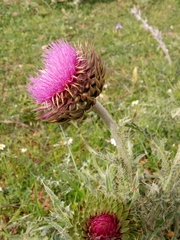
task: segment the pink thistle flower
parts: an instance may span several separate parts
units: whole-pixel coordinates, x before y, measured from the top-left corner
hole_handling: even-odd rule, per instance
[[[121,239],[122,234],[120,231],[121,227],[121,223],[120,222],[114,213],[110,214],[105,212],[101,214],[100,215],[92,216],[89,220],[87,224],[87,231],[88,239],[91,240],[104,240]]]
[[[76,70],[75,66],[76,62],[76,52],[71,45],[60,40],[56,43],[52,43],[50,49],[47,49],[46,54],[43,55],[43,56],[45,60],[45,68],[44,70],[40,70],[38,76],[37,74],[37,78],[30,77],[30,81],[34,84],[33,85],[28,87],[28,89],[30,93],[36,100],[39,103],[46,102],[44,101],[50,102],[52,98],[52,96],[56,95],[56,93],[60,93],[65,90],[65,87],[67,83],[71,83],[74,81],[73,76],[75,74]]]
[[[32,97],[36,100],[36,103],[42,105],[35,110],[39,113],[39,119],[51,122],[59,122],[61,123],[76,119],[83,118],[84,112],[90,110],[95,103],[95,99],[100,93],[104,84],[104,66],[101,62],[100,56],[95,55],[94,51],[92,48],[90,58],[86,51],[82,46],[78,46],[76,49],[66,42],[59,40],[57,42],[53,42],[43,55],[44,61],[44,68],[38,71],[36,78],[30,77],[31,84],[28,85],[28,91]]]
[[[68,229],[68,234],[74,239],[99,240],[112,240],[139,239],[139,227],[138,220],[131,214],[128,206],[123,203],[120,199],[112,196],[107,196],[103,194],[99,193],[98,195],[89,195],[73,209],[73,214],[70,218],[71,225]]]

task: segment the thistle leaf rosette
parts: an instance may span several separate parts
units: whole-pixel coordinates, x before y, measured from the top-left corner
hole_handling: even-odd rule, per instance
[[[35,109],[38,113],[38,118],[48,122],[57,122],[62,123],[82,118],[85,112],[90,111],[92,107],[96,102],[96,97],[101,93],[105,80],[105,68],[102,62],[99,54],[95,54],[93,47],[79,45],[75,48],[66,42],[61,40],[52,43],[43,56],[44,58],[44,68],[38,72],[36,78],[30,77],[31,84],[28,85],[28,91],[40,106]]]
[[[72,227],[69,230],[69,234],[73,240],[80,240],[84,239],[91,240],[116,240],[120,239],[124,240],[128,239],[132,240],[134,239],[138,239],[139,234],[138,231],[138,225],[135,221],[129,209],[123,202],[118,199],[111,197],[107,197],[103,195],[97,196],[89,196],[87,200],[83,202],[75,208],[73,216],[71,220]]]

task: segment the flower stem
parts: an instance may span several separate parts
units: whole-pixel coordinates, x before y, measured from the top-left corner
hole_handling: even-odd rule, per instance
[[[96,104],[93,107],[94,111],[99,115],[107,126],[110,132],[116,143],[117,148],[119,157],[122,159],[122,165],[124,165],[127,169],[130,174],[131,171],[131,164],[129,161],[129,155],[126,148],[125,147],[123,141],[121,137],[118,133],[118,126],[116,122],[113,119],[106,109],[102,106],[100,102],[96,100]]]

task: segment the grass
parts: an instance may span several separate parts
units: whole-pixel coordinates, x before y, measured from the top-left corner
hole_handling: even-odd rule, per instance
[[[179,116],[171,115],[179,108],[180,98],[180,74],[179,41],[180,25],[179,21],[180,7],[180,2],[176,0],[155,1],[151,0],[123,1],[84,1],[74,6],[71,1],[60,2],[43,0],[26,1],[10,0],[3,0],[0,4],[0,30],[1,34],[0,55],[0,92],[1,96],[0,107],[0,143],[5,144],[6,148],[0,151],[0,208],[1,228],[0,238],[7,239],[21,235],[25,232],[27,227],[22,222],[15,224],[24,217],[31,216],[32,221],[49,216],[53,208],[52,203],[43,186],[42,179],[54,192],[59,198],[68,204],[74,200],[73,191],[80,191],[62,170],[66,163],[74,158],[77,168],[88,166],[93,168],[91,164],[92,154],[86,147],[86,142],[97,153],[117,155],[116,148],[109,142],[111,138],[110,134],[101,120],[93,111],[85,116],[83,120],[63,125],[61,129],[58,125],[44,123],[35,120],[34,104],[27,94],[26,85],[29,76],[34,74],[37,69],[42,66],[41,57],[44,46],[61,37],[72,43],[85,42],[90,42],[94,44],[96,50],[100,52],[106,65],[106,80],[107,86],[104,90],[99,100],[109,111],[117,122],[128,119],[124,129],[123,136],[128,136],[133,144],[132,150],[135,157],[145,153],[146,157],[143,169],[152,173],[157,172],[161,167],[161,158],[157,155],[156,147],[152,148],[153,140],[160,147],[165,146],[164,154],[171,158],[175,156],[179,144],[180,132]],[[144,30],[141,25],[130,12],[134,4],[141,9],[143,17],[148,19],[150,25],[156,27],[162,32],[163,40],[169,50],[172,61],[172,67],[169,66],[164,54],[150,33]],[[70,137],[74,140],[68,151],[68,145],[64,144]],[[119,22],[123,26],[123,29],[116,30],[116,26]],[[73,173],[74,166],[70,164],[69,173]],[[132,106],[132,101],[140,100],[137,105]],[[137,75],[133,76],[134,67],[137,67]],[[81,191],[75,196],[80,199]],[[135,76],[137,82],[133,82]],[[24,153],[23,148],[27,149]]]

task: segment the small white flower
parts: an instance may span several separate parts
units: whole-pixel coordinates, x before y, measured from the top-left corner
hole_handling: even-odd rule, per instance
[[[169,94],[173,93],[172,92],[172,89],[168,89],[167,92]]]
[[[71,145],[73,143],[73,139],[71,138],[70,137],[67,143],[69,145]]]
[[[103,89],[107,89],[108,88],[110,84],[109,83],[105,83],[103,87]]]
[[[71,138],[69,138],[67,142],[66,140],[64,143],[64,145],[71,145],[73,143],[73,139]]]
[[[105,95],[101,94],[100,93],[99,98],[103,99],[105,97],[103,96]]]
[[[1,186],[0,188],[0,192],[4,191],[3,190]]]
[[[139,100],[135,100],[130,104],[133,106],[138,105],[139,104]]]
[[[116,142],[115,139],[111,138],[110,141],[111,144],[115,146],[116,146]]]
[[[0,150],[5,150],[3,149],[7,146],[4,144],[0,143]]]
[[[21,153],[25,153],[27,150],[27,148],[21,148]]]
[[[58,142],[57,144],[53,144],[53,147],[57,147],[61,145],[59,144]]]

